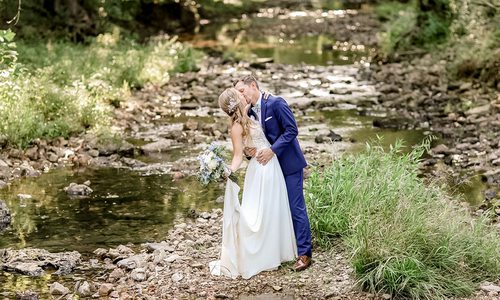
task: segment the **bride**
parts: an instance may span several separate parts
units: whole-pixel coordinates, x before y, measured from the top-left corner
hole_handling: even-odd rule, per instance
[[[264,165],[258,163],[255,157],[250,160],[247,169],[245,178],[241,206],[238,196],[240,190],[237,184],[228,179],[226,187],[224,203],[223,232],[220,260],[209,263],[211,275],[223,275],[233,278],[240,276],[247,279],[263,271],[276,269],[282,262],[294,260],[297,256],[296,243],[285,181],[278,159],[275,155],[269,162]],[[258,151],[270,147],[259,122],[248,117],[247,113],[250,106],[240,92],[234,88],[228,88],[219,97],[219,106],[231,119],[230,131],[233,148],[233,156],[229,171],[234,172],[239,168],[244,156],[243,151],[244,147],[255,147]]]

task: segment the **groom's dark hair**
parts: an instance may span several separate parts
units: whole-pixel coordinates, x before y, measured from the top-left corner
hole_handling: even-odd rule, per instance
[[[243,82],[245,85],[249,85],[253,82],[254,82],[258,90],[259,88],[259,87],[257,79],[252,75],[246,75],[244,77],[233,82],[233,86],[237,86],[235,85],[239,82]]]

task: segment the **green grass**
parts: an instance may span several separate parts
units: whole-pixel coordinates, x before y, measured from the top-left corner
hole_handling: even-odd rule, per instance
[[[396,297],[415,299],[437,299],[471,294],[480,282],[487,280],[496,280],[500,275],[500,235],[492,228],[488,227],[486,218],[473,219],[468,212],[459,210],[452,200],[435,184],[428,183],[419,176],[418,161],[425,148],[421,147],[406,155],[400,154],[401,144],[399,143],[388,152],[384,152],[379,146],[368,146],[364,153],[355,156],[345,155],[323,170],[314,170],[306,183],[306,198],[311,224],[315,239],[321,247],[330,248],[340,238],[352,255],[351,260],[359,285],[370,292],[379,293],[388,293]]]
[[[131,39],[122,37],[119,31],[110,32],[89,40],[88,44],[77,44],[66,41],[17,41],[17,48],[16,60],[10,60],[9,66],[0,65],[0,69],[6,77],[0,86],[0,135],[4,136],[10,144],[19,147],[25,147],[36,138],[50,138],[62,136],[66,137],[89,130],[101,131],[109,127],[112,109],[128,98],[131,90],[140,88],[147,84],[162,85],[168,82],[172,73],[190,71],[196,69],[196,61],[199,57],[198,53],[171,38],[158,38],[144,44],[140,44]],[[6,44],[0,41],[0,49],[7,49]]]

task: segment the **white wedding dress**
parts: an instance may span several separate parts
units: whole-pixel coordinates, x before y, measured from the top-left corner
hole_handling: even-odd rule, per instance
[[[254,157],[250,161],[246,173],[241,206],[238,195],[240,190],[238,185],[230,180],[227,181],[224,202],[223,229],[220,259],[209,263],[211,275],[223,275],[233,278],[240,276],[247,279],[263,271],[276,269],[283,262],[292,260],[297,257],[297,250],[285,181],[278,159],[275,155],[265,166],[258,163]],[[252,120],[249,137],[245,141],[245,147],[255,147],[259,150],[270,147],[259,122]]]

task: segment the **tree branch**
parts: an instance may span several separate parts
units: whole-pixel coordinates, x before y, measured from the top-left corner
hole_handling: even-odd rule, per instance
[[[7,24],[9,24],[13,22],[14,21],[15,21],[14,26],[17,25],[18,22],[20,18],[21,6],[21,0],[19,0],[18,3],[18,10],[16,14],[11,20],[7,21]]]

